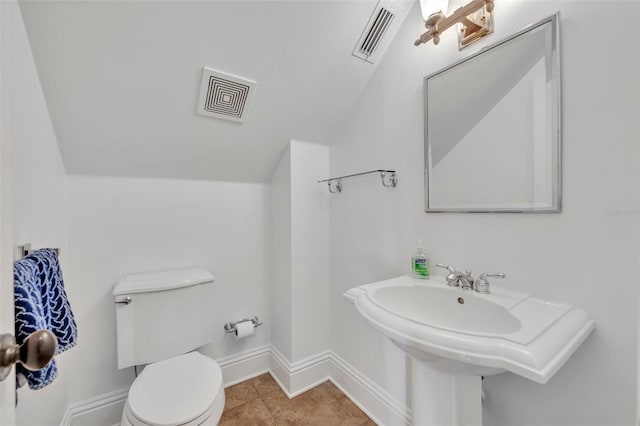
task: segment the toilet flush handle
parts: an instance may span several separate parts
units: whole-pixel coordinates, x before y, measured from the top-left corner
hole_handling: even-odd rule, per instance
[[[131,303],[132,303],[132,299],[130,296],[126,296],[121,300],[117,300],[113,303],[117,304],[121,304],[128,305]]]

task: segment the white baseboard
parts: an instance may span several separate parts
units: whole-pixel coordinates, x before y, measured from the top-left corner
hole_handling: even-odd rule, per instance
[[[342,392],[379,425],[411,425],[411,413],[406,404],[398,400],[343,359],[332,351],[326,351],[293,363],[289,362],[276,348],[271,346],[271,354],[270,371],[276,381],[287,395],[291,398],[310,389],[327,380],[332,381]]]
[[[269,371],[287,396],[292,398],[326,381],[330,380],[351,400],[379,425],[410,425],[411,413],[405,404],[398,400],[332,351],[326,351],[295,362],[289,362],[275,347],[268,345],[217,360],[222,369],[225,388]],[[127,395],[129,389],[122,389],[69,405],[61,422],[61,426],[107,426],[118,425]]]
[[[271,346],[271,352],[270,371],[277,382],[288,397],[292,398],[321,383],[329,379],[331,368],[331,351],[325,351],[295,362],[289,362],[275,347]]]
[[[251,349],[251,350],[216,360],[222,370],[224,387],[228,387],[269,371],[270,361],[270,345],[265,345],[260,347]]]
[[[61,422],[61,426],[81,426],[110,425],[119,424],[129,388],[125,388],[95,397],[71,404],[67,408]]]
[[[393,396],[335,353],[332,351],[331,355],[333,366],[330,379],[344,394],[370,417],[377,425],[411,425],[411,411],[407,405]]]

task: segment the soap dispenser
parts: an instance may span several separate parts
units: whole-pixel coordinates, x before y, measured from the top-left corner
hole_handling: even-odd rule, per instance
[[[422,239],[418,239],[418,247],[416,253],[412,257],[412,277],[419,279],[429,279],[429,261],[428,257],[424,252],[422,244]]]

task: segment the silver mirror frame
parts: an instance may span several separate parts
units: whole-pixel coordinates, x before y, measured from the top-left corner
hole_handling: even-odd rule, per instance
[[[558,12],[553,15],[526,27],[510,36],[450,65],[424,78],[424,152],[425,212],[430,213],[560,213],[562,209],[562,105],[561,87],[562,83],[560,44],[560,13]],[[428,108],[428,80],[448,70],[487,52],[547,23],[551,23],[553,33],[552,48],[552,71],[553,75],[552,96],[552,105],[555,110],[551,115],[553,120],[553,134],[557,151],[555,168],[556,174],[554,181],[553,207],[542,209],[523,209],[519,208],[509,209],[501,209],[483,208],[479,209],[457,208],[431,208],[429,204],[429,194],[430,190],[429,171]]]

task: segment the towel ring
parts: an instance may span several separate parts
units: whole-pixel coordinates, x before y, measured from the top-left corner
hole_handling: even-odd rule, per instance
[[[26,338],[22,345],[17,345],[13,334],[4,334],[0,336],[0,381],[4,380],[8,375],[13,365],[18,362],[22,363],[27,370],[34,371],[44,368],[51,360],[55,354],[57,347],[57,339],[49,330],[37,330]]]

